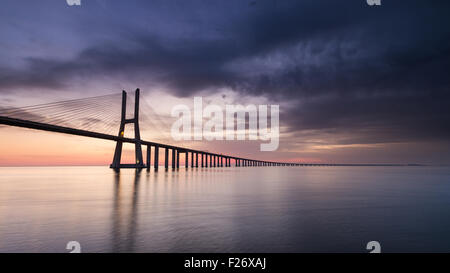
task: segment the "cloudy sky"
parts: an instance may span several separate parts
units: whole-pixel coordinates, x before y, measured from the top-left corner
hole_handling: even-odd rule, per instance
[[[2,0],[0,11],[0,105],[7,107],[106,94],[139,88],[145,93],[145,99],[162,117],[170,115],[171,106],[177,103],[192,103],[195,95],[220,105],[229,103],[254,104],[264,103],[280,105],[282,130],[279,149],[271,153],[260,152],[258,142],[215,142],[206,144],[208,150],[260,158],[299,161],[355,163],[415,163],[450,164],[450,76],[450,1],[383,1],[381,6],[368,6],[365,0],[185,0],[181,1],[161,0],[136,1],[100,0],[81,0],[82,6],[68,6],[65,0]],[[13,165],[25,162],[36,164],[45,157],[48,164],[108,164],[112,155],[111,144],[20,129],[0,127],[5,140],[0,145],[0,164]],[[36,146],[33,141],[37,138],[48,144]],[[24,142],[20,145],[14,144],[19,136]],[[71,150],[64,149],[70,143]]]

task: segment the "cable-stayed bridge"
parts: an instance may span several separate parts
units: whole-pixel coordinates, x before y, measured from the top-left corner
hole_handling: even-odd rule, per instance
[[[156,171],[159,167],[159,150],[164,149],[164,168],[168,171],[170,161],[172,169],[178,169],[180,165],[180,155],[185,153],[185,167],[197,168],[243,166],[298,166],[321,165],[333,165],[331,164],[306,164],[270,161],[246,158],[166,144],[159,141],[149,141],[141,139],[141,131],[140,124],[152,123],[152,129],[161,132],[165,132],[163,122],[154,111],[146,102],[140,104],[140,90],[136,89],[134,97],[129,97],[125,91],[121,94],[115,94],[40,104],[31,106],[0,109],[0,124],[87,137],[115,141],[116,145],[113,159],[110,167],[115,169],[126,168],[151,169],[151,154],[153,149],[153,166]],[[131,164],[125,164],[121,163],[123,143],[135,144],[135,162]],[[133,125],[130,131],[133,137],[128,137],[128,128],[125,135],[125,128],[127,124]],[[144,163],[142,146],[146,146],[146,161]],[[132,116],[126,112],[130,108],[134,109]]]

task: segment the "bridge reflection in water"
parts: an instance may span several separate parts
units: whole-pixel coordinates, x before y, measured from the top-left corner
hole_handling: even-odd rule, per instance
[[[446,232],[450,227],[450,221],[441,215],[450,215],[448,180],[450,172],[448,167],[413,166],[409,167],[385,166],[355,167],[288,167],[181,169],[174,172],[152,172],[123,169],[118,173],[104,166],[94,167],[28,167],[0,168],[0,252],[67,252],[66,245],[68,241],[79,241],[83,252],[321,252],[366,252],[366,243],[375,239],[390,243],[384,251],[427,251],[448,252],[450,239]]]

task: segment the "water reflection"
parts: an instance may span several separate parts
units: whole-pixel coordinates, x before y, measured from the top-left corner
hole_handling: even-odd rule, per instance
[[[37,168],[0,168],[0,252],[66,252],[67,241],[79,241],[84,252],[365,252],[366,242],[375,240],[380,241],[384,251],[450,251],[450,220],[442,216],[450,215],[450,168],[412,168],[381,167],[365,168],[327,167],[289,168],[223,168],[193,169],[164,172],[122,170],[116,173],[105,167],[41,167]]]
[[[127,200],[122,200],[123,197],[121,189],[126,185],[121,185],[121,171],[115,171],[114,176],[113,204],[112,215],[112,247],[111,252],[135,252],[135,244],[138,221],[138,202],[141,176],[142,170],[140,169],[134,171],[134,182],[132,185],[131,205],[129,209],[125,204]],[[128,208],[129,212],[126,212]]]

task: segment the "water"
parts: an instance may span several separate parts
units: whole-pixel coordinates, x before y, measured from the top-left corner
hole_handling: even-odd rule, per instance
[[[450,252],[450,167],[269,167],[204,169],[154,172],[123,170],[118,175],[106,167],[34,167],[29,168],[0,168],[0,252],[69,252],[65,249],[68,241],[79,241],[83,252],[368,252],[365,248],[368,241],[379,240],[383,252]]]

